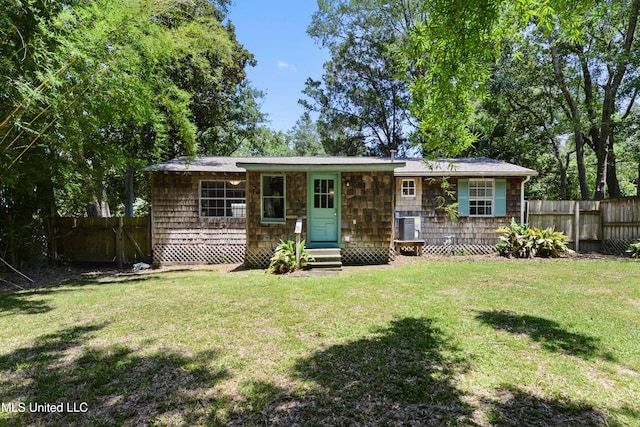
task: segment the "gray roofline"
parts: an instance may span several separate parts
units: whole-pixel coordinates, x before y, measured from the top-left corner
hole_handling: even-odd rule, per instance
[[[260,163],[238,162],[237,166],[248,171],[257,171],[261,172],[278,171],[286,171],[290,172],[305,171],[312,171],[316,172],[320,171],[329,172],[355,172],[378,171],[393,171],[397,168],[406,166],[404,162],[374,163],[348,163],[326,164],[301,164],[279,163]]]
[[[454,177],[458,177],[462,176],[469,177],[488,177],[503,176],[507,177],[530,176],[537,176],[539,173],[535,171],[526,172],[504,171],[450,171],[414,172],[407,172],[395,171],[395,176],[400,177],[411,177],[415,176],[436,177],[441,177],[445,176]]]
[[[494,177],[501,176],[510,177],[539,175],[537,171],[505,162],[487,158],[471,158],[428,160],[422,159],[401,159],[353,157],[220,157],[181,157],[144,168],[143,172],[167,172],[179,173],[202,172],[227,173],[243,173],[247,170],[258,171],[320,171],[335,172],[394,171],[395,176],[400,177],[423,176],[428,177],[459,176],[480,177]]]

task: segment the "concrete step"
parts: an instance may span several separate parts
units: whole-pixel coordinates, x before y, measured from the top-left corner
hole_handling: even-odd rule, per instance
[[[339,248],[324,248],[320,249],[306,249],[314,259],[314,261],[310,262],[309,265],[312,269],[327,269],[334,270],[338,271],[342,269],[341,252]]]

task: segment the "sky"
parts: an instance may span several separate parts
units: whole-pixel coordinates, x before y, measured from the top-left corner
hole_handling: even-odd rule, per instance
[[[253,53],[258,63],[256,67],[248,67],[247,74],[252,86],[264,92],[261,111],[267,114],[268,126],[273,129],[286,132],[293,127],[305,110],[298,104],[298,100],[305,97],[302,93],[308,76],[319,81],[323,72],[322,64],[330,58],[328,52],[320,48],[306,33],[312,15],[317,9],[317,0],[235,0],[229,9],[229,18],[235,26],[237,39],[249,52]]]

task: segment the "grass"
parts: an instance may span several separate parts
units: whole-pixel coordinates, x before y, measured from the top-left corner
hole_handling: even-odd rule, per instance
[[[350,268],[333,277],[271,276],[259,271],[228,272],[223,268],[156,272],[77,280],[58,287],[0,294],[0,425],[558,425],[640,425],[640,264],[624,260],[570,261],[455,261],[426,261],[395,268]],[[83,406],[86,412],[30,412],[29,403],[69,403]]]

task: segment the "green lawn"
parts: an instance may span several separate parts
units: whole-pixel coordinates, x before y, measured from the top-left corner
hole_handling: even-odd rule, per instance
[[[332,277],[271,276],[259,271],[230,271],[220,267],[190,271],[161,271],[73,281],[61,286],[13,293],[0,293],[0,425],[480,425],[640,425],[640,263],[626,260],[555,261],[455,260],[421,261],[396,268],[349,268]],[[31,412],[33,403],[57,405],[70,403],[63,413]]]

